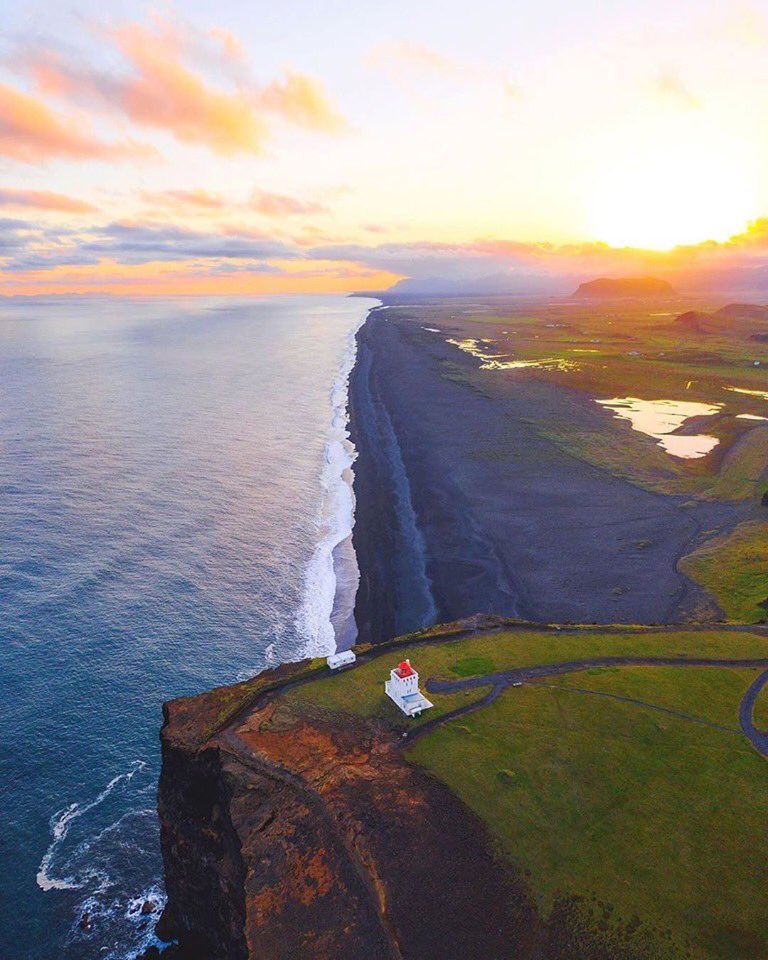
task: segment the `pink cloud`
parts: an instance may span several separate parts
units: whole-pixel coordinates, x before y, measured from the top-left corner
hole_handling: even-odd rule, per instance
[[[82,121],[67,120],[59,117],[42,101],[0,82],[0,155],[16,160],[31,162],[38,162],[57,157],[78,160],[106,160],[118,158],[147,156],[151,151],[144,146],[131,142],[111,143],[100,140],[83,131]]]
[[[256,190],[252,196],[250,206],[259,213],[269,217],[277,217],[325,213],[328,208],[322,204],[285,195]]]
[[[9,208],[35,209],[71,213],[88,213],[95,212],[97,208],[92,204],[54,192],[16,189],[10,188],[0,188],[0,207]]]
[[[115,37],[119,47],[138,73],[115,91],[121,107],[135,123],[167,130],[180,140],[192,143],[204,143],[216,152],[228,154],[240,151],[260,152],[267,133],[264,122],[254,113],[248,96],[241,91],[225,92],[214,89],[176,59],[175,43],[134,23],[118,30]]]
[[[128,65],[128,75],[107,73],[71,62],[55,49],[23,49],[10,59],[12,65],[32,76],[41,93],[124,113],[135,125],[163,130],[184,143],[201,144],[220,154],[261,153],[271,133],[272,121],[278,118],[302,128],[333,134],[344,129],[345,121],[331,105],[319,82],[293,70],[263,86],[247,80],[244,49],[235,36],[222,28],[203,33],[155,17],[150,27],[132,21],[102,34],[109,42],[114,43]],[[200,70],[207,66],[216,68],[219,83],[214,84]]]

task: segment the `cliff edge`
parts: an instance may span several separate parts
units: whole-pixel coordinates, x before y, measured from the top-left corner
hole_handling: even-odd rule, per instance
[[[635,627],[543,626],[495,617],[481,617],[427,630],[375,647],[359,647],[356,666],[332,674],[321,660],[282,667],[241,684],[165,704],[159,807],[168,904],[158,930],[182,960],[692,960],[732,960],[763,955],[767,946],[763,854],[768,626]],[[391,667],[409,657],[433,706],[418,718],[406,718],[384,694],[383,681]]]
[[[161,737],[163,762],[159,793],[161,837],[169,902],[159,928],[162,937],[178,940],[181,957],[197,960],[234,960],[283,958],[315,960],[501,958],[539,955],[532,945],[538,932],[535,910],[507,868],[495,857],[483,825],[445,786],[404,760],[397,732],[381,723],[292,708],[284,704],[284,692],[322,674],[326,667],[307,663],[264,673],[254,681],[165,704]]]

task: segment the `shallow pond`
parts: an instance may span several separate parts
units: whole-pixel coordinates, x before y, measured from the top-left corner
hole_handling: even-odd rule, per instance
[[[480,369],[489,370],[522,369],[529,368],[548,369],[565,371],[577,369],[578,365],[573,361],[559,357],[551,357],[525,360],[521,359],[515,359],[509,354],[490,353],[490,349],[495,345],[495,341],[487,339],[449,339],[445,341],[456,346],[463,351],[481,360]]]
[[[632,397],[595,400],[598,404],[611,410],[615,416],[630,421],[632,428],[654,438],[669,455],[687,459],[693,459],[705,456],[719,443],[719,438],[708,435],[680,435],[673,433],[692,417],[712,415],[721,410],[722,404],[711,404],[689,401],[659,400],[645,400]]]

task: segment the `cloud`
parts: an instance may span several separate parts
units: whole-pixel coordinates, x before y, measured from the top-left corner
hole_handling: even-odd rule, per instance
[[[155,17],[149,27],[133,21],[100,34],[117,48],[126,67],[120,72],[103,70],[75,61],[74,55],[53,44],[34,43],[18,50],[8,62],[31,76],[42,94],[71,100],[100,109],[122,113],[138,126],[164,131],[183,143],[203,145],[222,155],[262,152],[272,132],[272,123],[276,118],[298,127],[326,133],[338,133],[347,126],[339,113],[333,108],[319,82],[293,70],[265,85],[248,80],[243,50],[234,36],[223,30],[203,33],[183,24],[177,24]],[[216,67],[215,84],[201,70],[207,66]]]
[[[760,247],[764,246],[768,247],[768,217],[761,217],[750,222],[746,227],[745,231],[731,238],[729,242],[729,246],[744,247]]]
[[[94,238],[80,243],[79,248],[83,252],[113,259],[119,263],[145,263],[149,262],[194,259],[236,259],[259,260],[274,258],[284,259],[296,257],[295,248],[280,241],[243,232],[228,234],[190,230],[173,225],[159,224],[137,224],[116,222],[103,227]]]
[[[278,218],[286,216],[307,215],[314,215],[328,212],[328,208],[320,203],[302,200],[295,197],[259,190],[255,190],[252,196],[250,204],[251,208],[265,216]]]
[[[30,162],[39,162],[58,157],[79,160],[112,160],[118,158],[146,158],[152,151],[148,148],[132,142],[111,143],[100,140],[83,131],[83,122],[61,119],[42,101],[0,82],[0,155],[15,160]]]
[[[185,190],[145,191],[140,194],[141,199],[150,204],[166,208],[176,209],[190,207],[209,212],[222,210],[228,205],[224,197],[201,189]]]
[[[0,257],[26,247],[28,243],[25,232],[33,226],[25,221],[17,219],[7,218],[0,218]]]
[[[260,152],[267,134],[266,126],[254,111],[248,95],[241,91],[227,92],[215,89],[175,58],[177,52],[165,38],[136,24],[131,24],[116,31],[115,37],[120,50],[136,69],[136,75],[119,86],[115,91],[119,105],[134,123],[166,130],[183,142],[202,143],[219,153]]]
[[[158,279],[162,275],[190,278],[189,290],[178,280],[180,292],[212,290],[203,277],[290,275],[294,284],[302,275],[309,283],[339,281],[333,290],[343,289],[340,278],[348,277],[350,285],[374,289],[376,277],[381,288],[401,277],[413,278],[410,291],[568,294],[580,281],[601,276],[658,276],[669,280],[679,292],[734,292],[768,288],[768,217],[757,221],[726,243],[709,242],[665,252],[613,248],[597,242],[562,246],[483,238],[467,244],[423,242],[367,244],[330,242],[294,243],[242,228],[195,230],[164,222],[118,222],[64,229],[21,219],[0,219],[0,257],[4,284],[22,276],[66,286],[68,275],[82,285],[96,284],[107,271],[140,286],[142,276],[166,290],[169,283]]]
[[[255,212],[270,218],[279,218],[323,214],[328,212],[328,207],[320,203],[258,189],[254,190],[249,200],[242,202],[232,201],[219,194],[215,194],[201,189],[192,190],[169,190],[154,192],[144,191],[140,198],[150,205],[178,212],[216,213],[221,212]]]
[[[286,120],[298,125],[326,133],[338,133],[348,128],[345,119],[331,107],[324,91],[319,83],[300,73],[288,71],[283,79],[272,82],[255,98],[266,110],[280,115]]]
[[[580,281],[601,276],[639,276],[652,274],[667,279],[680,291],[752,291],[768,288],[768,217],[753,221],[746,231],[724,243],[708,242],[662,252],[628,248],[616,249],[602,243],[559,245],[496,240],[478,240],[467,245],[423,242],[378,244],[325,244],[306,251],[305,256],[311,259],[347,261],[410,278],[422,284],[424,290],[468,290],[479,293],[485,284],[499,293],[567,293]]]
[[[90,213],[95,212],[97,208],[92,204],[54,192],[16,189],[10,188],[0,188],[0,207],[7,208],[22,208],[71,213]]]

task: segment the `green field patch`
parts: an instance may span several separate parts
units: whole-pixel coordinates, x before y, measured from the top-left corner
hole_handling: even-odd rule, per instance
[[[683,573],[712,593],[729,619],[750,623],[764,622],[768,617],[768,521],[756,520],[741,523],[728,533],[714,538],[680,560],[678,566]]]
[[[576,691],[587,690],[597,695],[606,694],[623,697],[649,704],[649,708],[658,707],[688,715],[695,720],[718,725],[739,732],[738,710],[740,702],[748,687],[761,671],[749,668],[669,667],[615,667],[610,670],[593,670],[556,677],[546,683],[567,690],[573,690],[575,695],[590,696]],[[648,700],[649,689],[652,693],[652,699]],[[639,703],[636,709],[645,709]]]
[[[506,857],[529,876],[535,898],[546,914],[561,900],[577,896],[609,904],[610,925],[626,926],[641,916],[653,958],[695,957],[710,960],[742,960],[763,955],[768,944],[768,904],[763,896],[766,764],[742,736],[604,697],[580,695],[569,689],[532,684],[506,691],[499,699],[461,721],[475,736],[458,733],[450,723],[431,732],[408,749],[408,757],[448,784],[484,821]],[[639,699],[690,709],[713,719],[733,719],[739,700],[755,672],[725,670],[638,668],[629,680],[622,672],[590,678],[590,683],[605,679],[604,690],[630,692]],[[648,933],[648,926],[671,935]],[[716,694],[715,703],[698,702]]]
[[[482,675],[494,672],[495,668],[494,662],[490,657],[474,656],[461,658],[449,668],[451,673],[455,674],[462,677]]]

